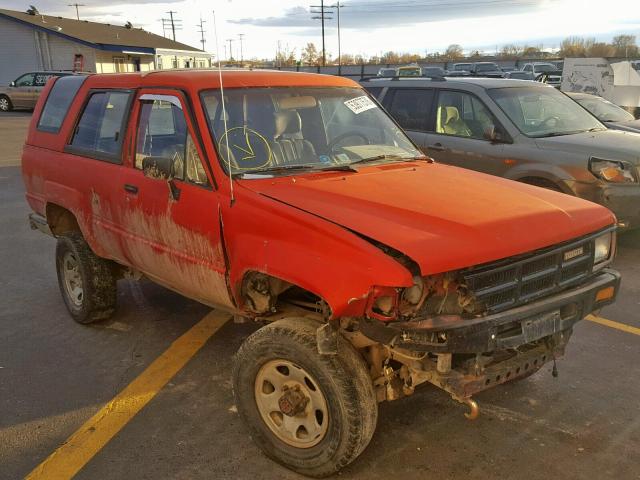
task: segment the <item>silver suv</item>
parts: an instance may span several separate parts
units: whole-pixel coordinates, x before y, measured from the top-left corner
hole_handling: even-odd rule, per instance
[[[621,227],[640,227],[640,134],[609,130],[595,117],[570,98],[553,87],[541,83],[518,80],[477,78],[416,79],[362,81],[363,86],[376,97],[424,152],[438,161],[520,181],[584,198],[606,206],[616,214]]]
[[[10,111],[15,108],[30,109],[34,108],[40,94],[49,78],[72,75],[72,72],[51,71],[28,72],[22,75],[5,87],[0,86],[0,111]]]

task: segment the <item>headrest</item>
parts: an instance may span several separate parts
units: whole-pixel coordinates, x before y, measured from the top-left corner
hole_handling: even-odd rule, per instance
[[[443,123],[446,124],[450,122],[459,120],[460,118],[459,112],[457,108],[452,106],[446,106],[443,111],[444,119]]]
[[[300,134],[302,129],[301,118],[298,112],[294,110],[288,110],[274,113],[275,132],[274,136],[277,138],[286,135],[291,135]]]

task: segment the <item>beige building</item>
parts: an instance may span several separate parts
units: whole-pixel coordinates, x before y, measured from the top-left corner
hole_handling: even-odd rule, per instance
[[[148,71],[156,69],[189,68],[207,68],[212,66],[212,55],[185,44],[177,42],[141,29],[38,14],[34,15],[23,12],[0,9],[0,84],[7,84],[25,72],[55,70],[83,71],[101,73]]]

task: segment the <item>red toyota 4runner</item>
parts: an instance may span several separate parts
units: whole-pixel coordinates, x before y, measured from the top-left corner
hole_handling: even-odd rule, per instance
[[[615,218],[606,208],[567,195],[437,163],[422,155],[388,115],[355,82],[339,77],[264,71],[224,71],[222,96],[218,71],[181,71],[140,74],[73,76],[50,80],[36,108],[24,150],[23,169],[32,226],[57,237],[56,262],[60,290],[73,319],[83,324],[107,318],[116,310],[116,282],[122,275],[144,276],[201,303],[267,323],[244,342],[235,359],[233,382],[237,407],[257,444],[272,458],[303,474],[321,476],[333,473],[356,458],[368,444],[376,427],[378,402],[412,394],[416,386],[427,381],[468,406],[471,419],[479,413],[471,395],[499,384],[526,377],[563,353],[576,321],[615,300],[620,274],[608,268],[615,251]]]

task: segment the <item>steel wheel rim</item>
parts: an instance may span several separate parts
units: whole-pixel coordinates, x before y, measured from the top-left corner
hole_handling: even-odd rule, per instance
[[[9,107],[9,103],[7,99],[5,98],[0,98],[0,110],[4,111],[8,111]]]
[[[270,361],[263,365],[256,376],[255,385],[255,398],[257,407],[262,419],[276,437],[288,445],[298,448],[310,448],[321,442],[325,437],[328,426],[328,411],[326,399],[315,379],[301,367],[287,360],[278,359]],[[292,415],[292,411],[282,410],[282,399],[288,395],[307,399],[297,404],[300,409],[304,403],[304,408]],[[284,405],[287,405],[286,399]]]
[[[78,261],[74,254],[70,252],[66,252],[63,257],[62,262],[62,272],[65,289],[68,297],[74,305],[79,307],[82,306],[83,296],[83,284],[80,272],[80,266]]]

